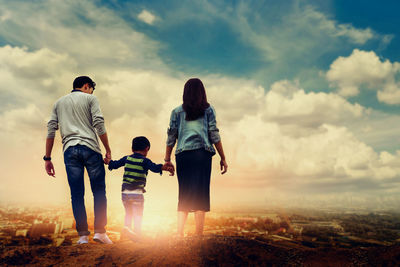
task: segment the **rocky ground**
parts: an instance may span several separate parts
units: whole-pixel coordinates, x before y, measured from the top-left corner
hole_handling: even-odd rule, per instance
[[[129,240],[118,241],[111,245],[105,245],[94,243],[82,245],[74,245],[55,247],[36,246],[32,247],[1,247],[0,265],[10,266],[14,265],[37,266],[157,266],[400,266],[400,245],[383,247],[359,248],[310,248],[297,245],[263,240],[248,239],[241,237],[217,236],[206,236],[201,240],[191,237],[180,240],[168,238],[149,239],[138,242],[133,242]]]

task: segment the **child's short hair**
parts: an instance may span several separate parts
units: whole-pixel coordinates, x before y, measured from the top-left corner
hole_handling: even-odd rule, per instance
[[[135,137],[132,141],[132,150],[135,151],[141,151],[146,149],[146,147],[149,147],[150,149],[150,144],[149,140],[146,137],[142,136],[138,136],[140,137]]]

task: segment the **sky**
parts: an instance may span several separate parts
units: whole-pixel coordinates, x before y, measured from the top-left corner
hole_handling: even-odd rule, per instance
[[[300,0],[276,1],[130,1],[70,0],[0,1],[0,168],[0,203],[18,202],[31,203],[69,203],[70,197],[63,160],[61,139],[58,131],[52,156],[57,178],[47,176],[42,158],[45,152],[46,126],[54,101],[71,91],[73,78],[88,74],[97,84],[95,94],[101,104],[114,160],[129,154],[132,137],[146,135],[152,143],[149,158],[156,162],[163,162],[170,111],[181,104],[184,82],[195,76],[203,80],[209,101],[214,107],[229,168],[228,173],[221,175],[219,171],[219,156],[214,156],[211,189],[211,206],[216,207],[323,206],[386,208],[399,206],[400,201],[400,32],[399,1],[304,1]],[[154,209],[177,209],[177,177],[149,173],[145,205]],[[108,201],[113,205],[120,205],[121,169],[106,173]],[[86,176],[86,203],[92,202],[89,182]]]

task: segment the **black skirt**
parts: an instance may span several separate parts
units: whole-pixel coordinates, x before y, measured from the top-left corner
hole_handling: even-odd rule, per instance
[[[210,182],[212,159],[212,154],[203,149],[184,151],[176,155],[176,166],[179,188],[179,194],[178,211],[184,211],[188,212],[195,211],[210,211]]]

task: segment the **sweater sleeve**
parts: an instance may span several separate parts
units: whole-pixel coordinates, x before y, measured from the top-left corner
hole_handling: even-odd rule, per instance
[[[162,174],[162,164],[157,164],[153,163],[150,159],[146,158],[145,158],[143,162],[144,166],[146,170],[150,170],[155,173],[160,173],[161,176]]]
[[[55,134],[59,127],[58,124],[58,118],[57,114],[56,103],[53,107],[50,119],[47,125],[48,130],[47,134],[47,138],[55,138]]]
[[[125,165],[126,162],[127,156],[124,157],[120,159],[121,160],[115,161],[111,160],[109,163],[108,169],[110,170],[117,169]]]
[[[104,123],[104,118],[100,108],[99,102],[95,96],[94,95],[91,99],[91,103],[90,108],[91,108],[92,124],[95,128],[99,136],[105,134],[106,132],[105,126]]]

